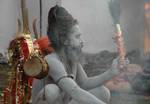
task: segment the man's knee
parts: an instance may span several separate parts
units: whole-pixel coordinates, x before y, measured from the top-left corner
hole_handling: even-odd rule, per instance
[[[99,91],[100,96],[99,94],[100,98],[103,98],[101,99],[107,103],[110,101],[110,96],[111,98],[110,91],[110,90],[104,86],[100,86],[102,87],[98,87]]]
[[[107,94],[105,96],[108,102],[109,101],[110,101],[111,96],[110,91],[107,87],[103,86],[102,86],[105,94]]]
[[[97,97],[98,98],[107,103],[110,101],[110,93],[109,89],[104,86],[99,86],[101,87],[98,87],[89,91],[91,93]]]
[[[57,85],[53,84],[48,84],[50,85],[46,85],[44,91],[44,95],[45,93],[46,100],[48,100],[48,102],[52,102],[56,100],[57,100],[60,95],[60,91],[61,92],[59,87]]]
[[[38,94],[34,100],[33,98],[33,104],[41,104],[38,102],[47,102],[49,104],[55,104],[53,103],[57,101],[56,100],[59,98],[60,94],[60,90],[58,86],[54,84],[49,84],[45,86]]]

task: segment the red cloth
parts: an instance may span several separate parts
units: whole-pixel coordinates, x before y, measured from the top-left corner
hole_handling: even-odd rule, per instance
[[[46,52],[50,53],[54,51],[55,50],[51,47],[51,43],[47,36],[44,36],[34,41],[34,44],[38,44],[39,48],[42,52],[42,53],[46,54],[44,53]]]

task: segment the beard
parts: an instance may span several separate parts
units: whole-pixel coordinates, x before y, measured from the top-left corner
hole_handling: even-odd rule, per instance
[[[65,50],[66,56],[68,60],[69,61],[70,61],[74,63],[75,62],[81,62],[83,54],[82,56],[82,47],[78,46],[79,47],[67,46]]]

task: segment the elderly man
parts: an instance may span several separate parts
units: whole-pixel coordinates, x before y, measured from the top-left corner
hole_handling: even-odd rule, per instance
[[[41,80],[34,80],[32,94],[32,98],[33,104],[43,104],[41,103],[48,104],[108,104],[109,102],[110,97],[110,93],[108,89],[107,88],[103,86],[103,84],[114,77],[120,73],[120,71],[117,66],[118,66],[118,63],[114,64],[111,69],[107,71],[100,75],[92,77],[87,77],[87,76],[80,63],[80,60],[82,56],[82,51],[81,50],[83,46],[83,43],[80,37],[81,33],[77,20],[74,19],[71,14],[69,14],[67,10],[65,8],[57,6],[51,8],[49,12],[48,19],[48,27],[47,34],[52,44],[53,49],[56,51],[46,56],[45,59],[46,59],[50,69],[48,74],[47,77]]]

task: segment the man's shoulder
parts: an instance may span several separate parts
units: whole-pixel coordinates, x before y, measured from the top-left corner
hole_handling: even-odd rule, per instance
[[[60,61],[57,54],[53,53],[51,54],[47,54],[49,55],[45,56],[46,61]]]
[[[53,53],[51,54],[50,54],[46,56],[45,55],[45,59],[49,65],[55,66],[62,65],[62,63],[59,58],[57,54]]]
[[[56,81],[63,76],[66,76],[67,74],[65,68],[63,64],[60,60],[57,54],[50,54],[46,56],[45,59],[47,62],[50,70],[49,71],[49,76],[50,76]]]

